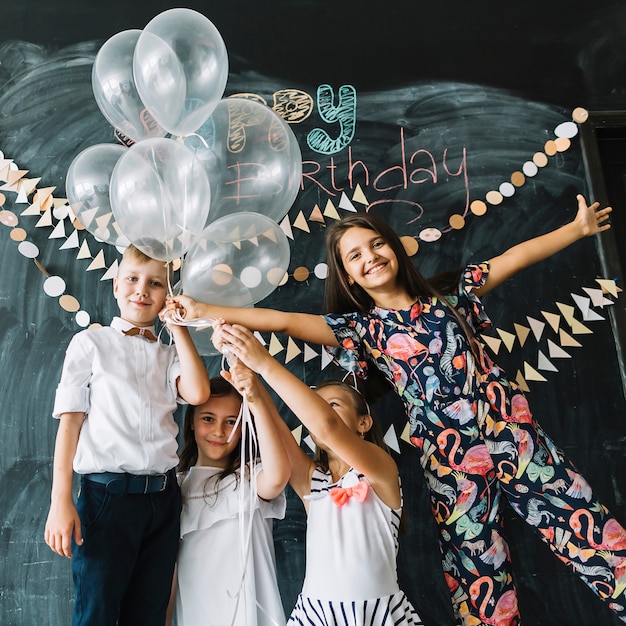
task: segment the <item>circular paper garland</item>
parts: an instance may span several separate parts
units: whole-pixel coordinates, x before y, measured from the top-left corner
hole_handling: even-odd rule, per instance
[[[470,203],[470,212],[476,216],[484,216],[488,210],[488,205],[498,206],[507,198],[512,197],[518,188],[524,185],[527,179],[533,177],[549,163],[549,158],[570,148],[572,138],[578,134],[577,124],[585,122],[589,114],[583,107],[577,107],[572,114],[572,120],[561,123],[553,130],[556,138],[545,143],[542,151],[535,153],[531,159],[523,164],[521,170],[513,172],[509,180],[502,183],[498,189],[487,192],[484,200],[475,200]],[[6,196],[0,192],[0,223],[11,228],[10,238],[18,243],[18,250],[24,257],[32,259],[38,268],[46,277],[43,286],[44,292],[51,297],[58,297],[60,306],[66,311],[76,314],[74,318],[78,326],[85,328],[91,324],[91,315],[81,308],[79,301],[73,296],[65,293],[66,283],[62,277],[50,275],[37,259],[40,249],[33,243],[26,240],[27,232],[19,226],[19,219],[15,213],[3,208],[6,201]],[[438,241],[445,232],[462,229],[466,222],[465,216],[457,213],[449,217],[448,227],[441,229],[431,227],[423,229],[418,235],[405,235],[400,237],[409,256],[414,256],[419,250],[419,240],[426,242]],[[308,268],[302,266],[295,268],[291,275],[298,284],[309,279],[311,272]],[[313,275],[321,281],[327,278],[328,268],[326,263],[320,262],[313,269]],[[53,214],[58,220],[65,219],[69,214],[69,208],[66,204],[53,210]],[[278,287],[286,284],[290,275],[286,272]],[[17,166],[11,161],[8,168],[12,171],[18,171]],[[5,158],[0,150],[0,160]],[[78,226],[76,230],[83,230],[82,226]]]

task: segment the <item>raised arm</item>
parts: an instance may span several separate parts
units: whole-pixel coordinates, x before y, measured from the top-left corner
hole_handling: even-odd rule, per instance
[[[188,329],[182,326],[168,325],[168,330],[173,336],[180,364],[181,371],[177,383],[178,394],[188,403],[194,405],[200,405],[207,401],[210,395],[210,381],[204,363],[191,339]]]
[[[230,372],[223,372],[224,377],[230,380],[235,387],[245,395],[254,418],[257,438],[262,465],[262,469],[257,476],[257,494],[266,501],[277,497],[284,489],[290,477],[291,471],[288,455],[277,427],[277,420],[273,417],[277,409],[255,374],[246,366],[242,362],[237,360],[231,367]]]
[[[574,219],[569,223],[548,233],[521,243],[509,249],[502,254],[490,260],[490,270],[485,286],[474,290],[477,295],[482,296],[521,270],[549,257],[582,238],[602,232],[610,228],[608,221],[612,208],[608,207],[601,209],[598,201],[588,206],[583,195],[577,195],[578,210]]]
[[[381,499],[395,508],[399,505],[399,492],[397,476],[397,467],[391,456],[378,446],[362,439],[354,432],[348,428],[335,411],[326,401],[276,361],[258,341],[249,330],[240,326],[226,324],[221,330],[224,341],[230,344],[229,349],[248,366],[262,376],[269,386],[273,389],[320,443],[332,450],[337,456],[352,467],[366,476]]]
[[[224,319],[228,324],[237,324],[253,330],[268,332],[279,332],[306,341],[322,345],[338,346],[337,340],[322,316],[304,313],[285,312],[271,309],[228,307],[197,302],[188,296],[181,295],[168,298],[167,303],[167,309],[171,311],[176,310],[186,319],[195,319],[202,318],[212,320]]]
[[[289,472],[287,477],[293,489],[303,501],[306,508],[306,502],[302,497],[310,492],[310,482],[315,463],[298,445],[287,425],[281,418],[272,399],[264,386],[253,372],[238,359],[230,372],[222,372],[222,376],[228,380],[242,393],[246,393],[250,409],[255,418],[255,423],[262,423],[269,419],[272,420],[273,426],[280,439],[289,464]],[[264,470],[267,465],[263,459]]]

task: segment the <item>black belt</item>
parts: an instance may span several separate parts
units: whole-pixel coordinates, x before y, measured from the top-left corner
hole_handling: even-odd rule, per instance
[[[160,492],[164,491],[170,481],[176,481],[176,470],[174,468],[163,474],[147,475],[139,475],[127,473],[120,473],[110,472],[83,474],[82,478],[96,483],[105,485],[108,492],[119,495],[130,494],[146,494]]]

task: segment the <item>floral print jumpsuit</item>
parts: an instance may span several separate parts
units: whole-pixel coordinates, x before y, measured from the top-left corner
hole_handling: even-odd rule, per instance
[[[500,498],[503,493],[517,513],[536,530],[555,555],[571,569],[626,622],[626,531],[594,496],[591,487],[534,420],[523,393],[488,356],[477,338],[472,352],[466,336],[450,307],[454,306],[476,334],[492,325],[473,289],[484,285],[489,271],[488,262],[466,266],[457,293],[442,299],[420,297],[409,309],[392,310],[375,307],[368,313],[331,314],[324,316],[341,346],[332,352],[339,365],[364,377],[372,364],[386,376],[402,400],[409,418],[411,443],[417,447],[429,487],[433,513],[439,529],[444,571],[456,612],[466,624],[517,625],[520,621],[508,547],[502,533]]]

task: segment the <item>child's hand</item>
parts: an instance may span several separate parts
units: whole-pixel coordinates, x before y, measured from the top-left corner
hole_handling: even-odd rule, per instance
[[[599,210],[600,202],[595,202],[588,206],[585,197],[579,194],[577,197],[578,205],[578,211],[574,220],[579,226],[581,230],[581,236],[584,237],[590,236],[609,229],[611,226],[608,221],[610,213],[612,212],[612,207],[609,206]]]
[[[188,320],[200,318],[201,316],[201,312],[197,302],[191,297],[183,295],[167,296],[165,309],[164,313],[167,318],[167,311],[171,315],[175,313],[181,317]]]
[[[46,523],[44,536],[46,544],[55,552],[60,555],[70,558],[72,556],[71,545],[72,535],[77,545],[82,545],[83,542],[80,519],[73,503],[61,504],[53,504],[50,509]]]
[[[256,373],[262,373],[263,364],[272,358],[250,330],[240,325],[231,325],[222,322],[219,326],[218,337],[222,350],[227,349],[242,362]],[[216,332],[214,329],[214,337]]]
[[[250,402],[254,402],[256,386],[260,383],[255,373],[238,358],[230,368],[230,382],[242,395],[245,393],[247,398]]]

